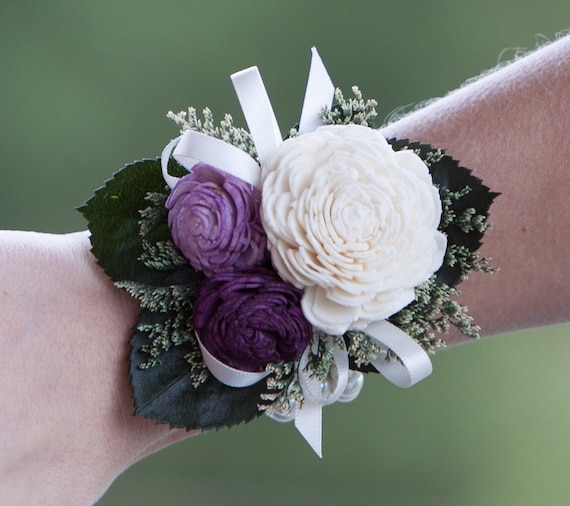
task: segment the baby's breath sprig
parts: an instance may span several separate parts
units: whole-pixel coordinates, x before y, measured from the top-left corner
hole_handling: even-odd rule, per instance
[[[138,259],[148,268],[159,270],[168,270],[187,265],[188,261],[177,248],[172,240],[152,241],[148,239],[156,227],[160,227],[161,223],[166,221],[167,211],[165,204],[168,195],[157,192],[149,192],[145,198],[149,202],[149,206],[139,212],[141,218],[139,221],[139,231],[142,238],[141,244],[143,251],[142,255]]]
[[[377,343],[367,334],[365,332],[358,330],[348,330],[343,336],[346,343],[347,352],[350,357],[353,357],[354,361],[358,367],[367,364],[372,360],[377,357],[381,350]]]
[[[316,377],[320,381],[325,381],[328,375],[334,360],[333,357],[333,350],[326,340],[326,335],[322,332],[315,330],[314,335],[316,342],[316,346],[314,350],[311,346],[308,356],[307,369],[309,370],[312,377]]]
[[[263,402],[258,405],[258,409],[265,412],[270,415],[274,413],[284,416],[290,416],[295,407],[302,409],[304,402],[304,398],[297,374],[295,374],[293,361],[284,363],[268,364],[266,369],[270,374],[267,379],[267,385],[268,391],[260,395],[260,398]]]
[[[196,346],[192,352],[185,355],[185,359],[191,367],[190,370],[191,383],[194,388],[198,388],[202,384],[210,377],[210,373],[203,359],[202,353],[200,349]]]
[[[370,127],[374,127],[374,121],[377,116],[376,107],[378,102],[373,99],[364,100],[361,91],[357,86],[352,86],[352,92],[355,97],[346,99],[339,87],[335,91],[335,104],[330,110],[326,109],[322,111],[321,116],[323,123],[327,125],[338,125],[355,124]]]
[[[153,228],[160,224],[165,219],[167,212],[165,205],[167,197],[166,193],[154,192],[148,192],[145,199],[149,204],[147,207],[139,211],[141,218],[139,221],[140,233],[143,238],[147,236]]]
[[[187,265],[188,263],[187,259],[181,254],[172,241],[161,241],[154,243],[142,239],[143,254],[139,258],[147,267],[159,270],[168,270]]]
[[[188,111],[183,111],[176,113],[169,111],[166,116],[176,123],[180,128],[181,133],[187,130],[199,132],[222,140],[244,151],[254,158],[257,158],[257,154],[253,140],[250,133],[245,129],[234,126],[231,114],[225,114],[223,119],[217,127],[215,124],[212,111],[208,108],[202,110],[203,120],[198,118],[195,108],[189,106]]]
[[[444,154],[442,149],[438,148],[427,152],[423,160],[425,164],[428,168],[433,164],[439,162],[443,158]],[[421,157],[421,150],[413,150],[417,155]]]
[[[447,334],[453,325],[467,337],[478,338],[480,329],[477,325],[473,325],[473,319],[467,312],[467,307],[460,304],[451,298],[459,294],[458,290],[443,283],[437,283],[435,275],[415,289],[416,299],[405,308],[388,319],[409,335],[418,341],[421,346],[430,353],[445,346],[445,342],[441,339],[435,337],[435,332]]]
[[[143,309],[162,314],[163,318],[154,323],[138,323],[137,330],[146,334],[150,342],[142,347],[142,351],[149,355],[149,359],[142,363],[140,368],[145,369],[156,365],[159,361],[162,354],[173,346],[188,342],[195,342],[194,330],[191,319],[186,316],[192,313],[192,303],[195,286],[191,285],[179,285],[158,287],[130,281],[115,282],[116,287],[125,289],[132,297],[137,299]]]

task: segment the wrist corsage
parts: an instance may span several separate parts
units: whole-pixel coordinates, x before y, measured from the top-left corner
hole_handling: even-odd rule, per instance
[[[211,429],[247,422],[264,413],[277,420],[291,420],[320,457],[322,406],[356,398],[362,386],[364,372],[379,372],[398,386],[409,387],[431,373],[430,353],[446,344],[441,336],[453,326],[469,337],[478,337],[478,329],[464,307],[453,300],[457,285],[473,270],[492,271],[487,260],[476,255],[487,225],[488,210],[496,194],[440,149],[403,139],[386,139],[373,127],[376,101],[364,99],[356,86],[350,99],[335,88],[314,48],[300,123],[283,139],[259,73],[254,66],[231,76],[250,131],[235,127],[229,114],[217,126],[209,109],[201,120],[194,109],[170,116],[181,128],[181,135],[168,144],[159,159],[138,161],[118,171],[80,210],[89,222],[93,255],[112,280],[140,302],[141,313],[131,338],[130,371],[136,413],[173,427]]]

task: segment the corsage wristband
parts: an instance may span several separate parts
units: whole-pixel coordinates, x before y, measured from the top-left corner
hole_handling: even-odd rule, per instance
[[[217,126],[207,108],[199,120],[194,109],[170,116],[181,128],[181,135],[166,146],[160,159],[138,161],[120,170],[80,210],[89,222],[93,255],[115,283],[140,301],[141,313],[131,338],[130,371],[136,414],[176,427],[210,429],[247,422],[264,413],[277,420],[291,420],[320,457],[322,406],[356,398],[363,384],[363,372],[379,372],[399,387],[409,387],[432,373],[428,354],[445,345],[441,337],[452,325],[471,338],[479,334],[465,308],[453,300],[456,285],[473,270],[492,271],[487,260],[476,255],[486,228],[489,208],[496,194],[440,149],[406,140],[386,139],[373,127],[376,101],[364,99],[356,86],[348,100],[335,88],[314,48],[300,123],[283,140],[259,72],[254,66],[231,76],[250,131],[235,127],[229,115]]]

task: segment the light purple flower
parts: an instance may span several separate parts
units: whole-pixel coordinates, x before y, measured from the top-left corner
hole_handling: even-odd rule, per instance
[[[258,372],[263,371],[268,363],[287,362],[298,359],[308,344],[312,334],[312,327],[304,316],[300,306],[302,291],[283,281],[273,269],[263,267],[240,271],[221,273],[205,279],[197,290],[194,308],[194,326],[202,343],[212,355],[225,364],[240,370]]]
[[[208,277],[214,273],[250,267],[263,262],[266,258],[266,236],[260,220],[260,212],[261,192],[254,187],[236,177],[202,163],[193,166],[192,172],[181,178],[167,199],[166,206],[169,210],[168,221],[174,242],[195,269],[203,271]]]

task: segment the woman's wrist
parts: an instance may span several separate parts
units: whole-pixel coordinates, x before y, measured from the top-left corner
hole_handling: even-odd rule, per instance
[[[0,450],[0,504],[11,504],[89,504],[99,498],[117,475],[142,457],[187,435],[186,431],[172,431],[167,427],[134,415],[128,372],[129,335],[138,313],[138,304],[125,293],[114,286],[94,262],[87,233],[56,235],[19,232],[0,232],[0,303],[3,328],[0,343],[0,355],[7,358],[2,367],[3,394],[0,400],[0,427],[3,433]]]
[[[438,100],[383,129],[384,135],[422,141],[446,148],[446,152],[468,167],[490,187],[503,194],[493,205],[490,218],[493,228],[486,233],[482,254],[492,254],[492,263],[502,271],[494,276],[475,275],[458,287],[463,293],[462,301],[469,307],[484,335],[568,321],[567,307],[570,300],[568,250],[568,218],[570,206],[566,196],[570,188],[566,173],[570,151],[567,137],[570,124],[570,37],[565,37]],[[452,335],[449,343],[465,340],[462,336]]]

